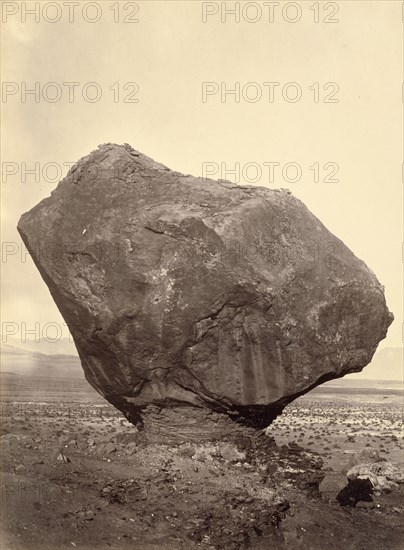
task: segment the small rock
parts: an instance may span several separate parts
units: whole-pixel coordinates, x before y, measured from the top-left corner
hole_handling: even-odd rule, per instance
[[[104,450],[106,454],[109,454],[116,451],[116,448],[114,444],[112,443],[107,443],[105,446]]]
[[[375,449],[367,448],[363,448],[358,452],[350,457],[347,467],[348,470],[352,469],[355,466],[362,464],[369,464],[375,462],[380,462],[380,457],[379,452]],[[354,436],[349,436],[348,438]]]
[[[59,461],[65,463],[70,463],[71,461],[69,457],[65,455],[62,451],[60,451],[56,458]]]
[[[138,445],[135,443],[133,442],[126,445],[124,450],[127,455],[131,455],[135,453],[137,450]]]
[[[347,477],[349,480],[360,479],[369,479],[372,483],[375,491],[389,492],[398,487],[398,484],[404,483],[404,475],[400,468],[386,461],[385,461],[356,465],[347,472]]]
[[[138,430],[131,432],[121,432],[116,434],[115,438],[115,442],[118,443],[125,445],[131,444],[135,444],[139,443],[140,437]]]
[[[94,518],[94,512],[90,510],[81,510],[77,512],[76,511],[76,516],[84,521],[92,521]]]
[[[242,452],[238,451],[236,447],[227,443],[223,443],[219,445],[219,452],[221,456],[225,461],[233,463],[239,462],[241,460],[245,460],[246,454]]]
[[[196,451],[194,446],[190,445],[183,445],[185,446],[181,446],[178,450],[178,454],[181,456],[188,457],[190,458],[193,457]]]
[[[358,501],[355,507],[359,509],[371,509],[375,508],[375,504],[374,502],[360,501]]]
[[[371,494],[373,491],[373,487],[372,482],[368,479],[352,479],[354,480],[349,480],[348,485],[341,490],[338,494],[336,498],[341,506],[355,507],[359,501],[372,502],[373,500]]]
[[[116,446],[112,443],[104,443],[106,444],[101,444],[97,449],[97,455],[102,457],[106,455],[110,454],[116,451]]]

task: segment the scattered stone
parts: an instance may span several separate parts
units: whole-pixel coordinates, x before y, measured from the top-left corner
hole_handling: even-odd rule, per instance
[[[351,456],[348,462],[347,469],[348,471],[355,466],[362,464],[369,464],[375,462],[379,462],[381,459],[379,453],[376,449],[367,448],[363,448],[363,449],[356,453]]]
[[[84,509],[83,510],[79,510],[75,512],[75,516],[83,521],[90,521],[94,520],[95,514],[92,510],[88,510]]]
[[[218,446],[208,445],[206,446],[196,447],[194,455],[192,455],[192,459],[202,462],[209,462],[213,461],[213,459],[219,456]]]
[[[17,435],[15,434],[9,433],[2,436],[1,441],[2,444],[9,444],[16,443],[20,441],[20,437]]]
[[[236,463],[240,461],[245,461],[246,457],[245,453],[241,452],[233,445],[226,443],[220,443],[218,446],[218,452],[223,459],[227,462]]]
[[[342,506],[355,507],[359,501],[372,502],[373,500],[371,495],[373,491],[373,485],[369,479],[353,479],[348,482],[347,486],[342,489],[337,495],[336,499],[340,504]]]
[[[375,508],[376,505],[375,504],[373,501],[369,502],[363,501],[358,501],[355,507],[358,509],[365,509],[367,510]]]
[[[398,487],[398,485],[404,483],[404,472],[397,466],[385,461],[368,464],[359,464],[347,472],[347,478],[351,480],[358,479],[369,479],[372,483],[374,490],[378,492],[390,492]]]
[[[61,451],[57,454],[56,460],[57,460],[64,463],[69,463],[71,462],[70,458]]]
[[[178,454],[181,456],[190,458],[194,456],[196,451],[195,447],[191,445],[187,444],[183,445],[178,448]]]
[[[125,446],[124,450],[127,455],[132,455],[137,452],[138,447],[137,443],[131,442],[133,443],[129,443]]]
[[[81,450],[82,451],[86,450],[88,446],[87,442],[83,439],[81,437],[78,441],[77,439],[77,445],[76,443],[77,448]]]
[[[108,499],[110,503],[126,504],[141,499],[141,490],[139,484],[132,479],[127,480],[114,480],[109,482],[101,491],[101,496]]]
[[[121,432],[116,434],[114,438],[115,442],[120,444],[125,445],[133,443],[135,444],[139,443],[141,439],[138,431],[137,430],[133,432]]]
[[[112,443],[104,443],[106,444],[101,444],[97,449],[97,455],[99,456],[103,456],[116,452],[116,446]]]

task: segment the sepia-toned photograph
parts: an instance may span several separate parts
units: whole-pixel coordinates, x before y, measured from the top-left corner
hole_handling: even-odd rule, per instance
[[[404,549],[403,164],[403,2],[396,0],[201,1],[197,0],[1,0],[1,192],[0,549],[7,550],[398,550]]]

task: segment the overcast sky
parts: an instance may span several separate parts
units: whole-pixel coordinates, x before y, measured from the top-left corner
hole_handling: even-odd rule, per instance
[[[402,53],[401,2],[391,1],[352,1],[333,3],[325,12],[323,2],[316,14],[312,2],[299,2],[300,13],[292,7],[284,13],[275,9],[269,22],[269,7],[255,2],[236,24],[233,16],[220,12],[220,3],[182,2],[136,2],[121,3],[118,13],[116,3],[105,0],[84,14],[80,6],[70,23],[68,10],[60,2],[61,12],[40,12],[36,17],[19,13],[3,13],[2,60],[3,99],[2,188],[3,219],[2,224],[2,321],[33,329],[34,324],[64,323],[30,258],[21,253],[21,243],[16,227],[20,215],[52,192],[59,172],[64,176],[69,165],[105,142],[127,143],[173,169],[202,176],[204,162],[231,167],[240,162],[240,173],[252,181],[261,169],[258,185],[289,188],[339,238],[374,271],[385,288],[387,301],[396,318],[380,347],[401,345],[402,315],[402,180],[402,120],[401,109]],[[293,166],[282,175],[282,166],[296,162],[302,172],[299,181],[291,182],[295,174]],[[225,91],[235,87],[240,84],[240,102]],[[39,162],[40,181],[23,169],[31,169]],[[272,184],[268,178],[268,163],[275,163],[275,179]],[[213,178],[235,179],[218,168]],[[39,84],[39,97],[23,92],[32,89]],[[70,100],[68,82],[76,82]],[[203,101],[203,81],[209,83]],[[99,101],[90,102],[101,92]],[[324,23],[325,18],[339,22]]]

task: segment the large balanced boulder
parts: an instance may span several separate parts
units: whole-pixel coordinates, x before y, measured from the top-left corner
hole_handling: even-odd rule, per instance
[[[361,370],[370,361],[380,340],[384,338],[393,317],[386,307],[383,289],[373,273],[298,200],[285,190],[247,186],[185,175],[171,170],[126,145],[105,144],[79,161],[46,199],[20,218],[18,229],[73,336],[88,382],[138,426],[148,413],[168,428],[171,421],[167,411],[180,411],[177,428],[190,417],[199,426],[201,419],[231,418],[257,427],[267,425],[287,403],[324,381]]]

